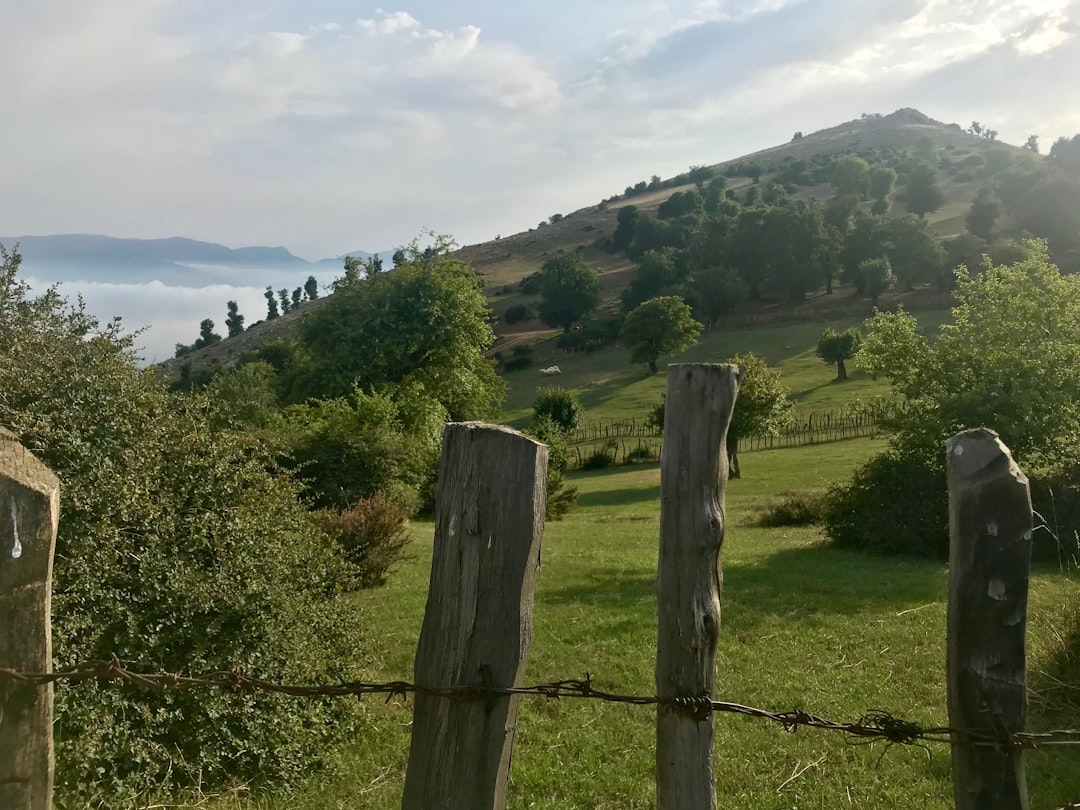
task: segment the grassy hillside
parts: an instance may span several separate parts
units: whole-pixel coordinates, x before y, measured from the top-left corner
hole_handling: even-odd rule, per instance
[[[599,272],[604,304],[601,308],[617,306],[619,292],[628,284],[636,264],[622,254],[610,255],[596,244],[613,233],[619,210],[629,203],[650,214],[674,193],[688,189],[690,185],[672,185],[630,197],[618,196],[566,214],[561,220],[487,242],[461,248],[455,255],[470,262],[485,282],[485,292],[497,317],[513,304],[536,301],[517,292],[515,284],[540,268],[546,258],[561,250],[581,250],[586,261]],[[943,239],[964,231],[964,217],[981,183],[959,168],[962,160],[996,149],[1037,160],[1029,151],[969,135],[958,126],[939,123],[914,110],[900,110],[890,115],[853,120],[759,152],[714,164],[712,168],[722,172],[730,166],[755,161],[778,164],[788,157],[798,159],[877,147],[915,148],[927,137],[953,165],[938,175],[946,203],[927,217]],[[195,371],[222,366],[235,361],[242,349],[251,348],[264,339],[290,334],[297,320],[320,304],[316,301],[295,313],[251,327],[244,335],[192,353],[182,360]],[[534,320],[511,328],[500,322],[495,326],[502,339],[495,349],[509,349],[515,342],[536,340],[545,334]],[[828,200],[835,193],[827,183],[814,186],[798,186],[792,198]],[[744,313],[768,313],[785,305],[769,300],[743,306]],[[728,187],[739,194],[753,182],[749,176],[731,176]],[[896,293],[882,297],[883,306],[893,306],[911,294]],[[181,364],[171,360],[162,368],[168,376],[177,377]],[[906,214],[903,203],[894,199],[891,216]],[[772,175],[766,172],[759,180],[766,185]],[[826,304],[843,299],[840,294]]]

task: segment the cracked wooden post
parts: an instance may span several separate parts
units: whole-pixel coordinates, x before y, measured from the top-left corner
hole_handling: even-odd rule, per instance
[[[54,474],[24,449],[15,436],[0,427],[0,668],[29,672],[51,672],[51,577],[59,510],[59,483]],[[53,775],[52,686],[27,686],[0,682],[0,808],[7,810],[49,810],[52,806]]]
[[[661,463],[661,523],[657,581],[658,627],[656,686],[660,700],[682,697],[713,697],[715,676],[715,656],[720,626],[720,594],[722,578],[719,559],[725,526],[725,491],[728,475],[726,439],[742,372],[731,364],[680,364],[668,366],[663,448]],[[697,715],[662,704],[657,707],[657,810],[716,808],[712,762],[713,719],[711,712]]]
[[[531,634],[533,598],[543,532],[546,501],[547,447],[509,428],[475,423],[451,423],[445,427],[439,473],[433,560],[427,604],[415,660],[415,683],[436,688],[490,685],[497,688],[521,686]],[[453,700],[417,693],[415,700],[411,745],[402,804],[403,810],[496,810],[505,807],[519,699],[513,696],[475,700]]]
[[[1032,510],[1027,478],[1013,460],[1009,450],[990,429],[970,429],[946,441],[950,521],[950,541],[947,664],[949,726],[954,728],[995,733],[1024,731],[1026,711],[1025,637],[1028,584],[1032,539]],[[1028,810],[1028,798],[1022,749],[1002,745],[974,744],[955,734],[951,743],[954,795],[956,810]]]

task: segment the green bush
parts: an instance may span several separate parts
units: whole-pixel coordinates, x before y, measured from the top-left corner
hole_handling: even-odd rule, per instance
[[[788,492],[782,494],[780,499],[758,507],[755,525],[763,527],[803,526],[821,523],[826,504],[826,493],[820,489],[810,491]]]
[[[582,470],[599,470],[608,468],[614,464],[614,460],[611,454],[605,450],[597,450],[586,458],[582,464]]]
[[[526,432],[535,439],[547,445],[549,449],[548,468],[546,483],[547,497],[545,514],[546,520],[559,520],[567,514],[577,502],[578,488],[566,486],[565,471],[568,465],[566,431],[549,417],[541,416],[536,419]]]
[[[542,386],[537,389],[537,394],[533,407],[535,419],[549,418],[565,432],[571,432],[579,426],[584,413],[584,409],[578,394],[574,391],[556,386]]]
[[[508,308],[503,315],[503,319],[507,325],[512,325],[527,320],[533,317],[532,309],[527,304],[515,304]]]
[[[914,457],[904,456],[895,451],[889,451],[873,458],[857,469],[849,481],[830,488],[822,517],[826,533],[838,547],[942,558],[948,555],[948,505],[944,468]]]
[[[358,677],[358,618],[354,605],[336,595],[342,568],[312,515],[301,505],[299,487],[278,469],[269,449],[251,436],[212,428],[214,403],[199,397],[188,406],[167,393],[154,371],[138,369],[129,337],[113,322],[103,328],[78,305],[70,306],[52,290],[34,299],[16,278],[18,256],[0,250],[0,421],[61,478],[61,516],[54,570],[53,639],[57,668],[113,654],[141,670],[195,673],[239,668],[276,681],[339,681]],[[317,702],[219,690],[159,693],[107,685],[58,685],[56,692],[57,805],[67,807],[139,807],[182,786],[211,788],[229,783],[280,784],[312,772],[355,730],[360,711],[355,701]]]
[[[347,591],[384,585],[391,568],[405,558],[405,551],[409,543],[408,530],[408,513],[392,500],[381,493],[377,493],[370,497],[358,500],[353,506],[340,512],[326,511],[321,514],[321,522],[324,530],[338,552],[349,562],[349,570],[342,583]]]
[[[503,362],[503,368],[504,372],[510,372],[528,368],[533,365],[534,359],[532,347],[524,344],[519,344],[513,347],[512,356]]]

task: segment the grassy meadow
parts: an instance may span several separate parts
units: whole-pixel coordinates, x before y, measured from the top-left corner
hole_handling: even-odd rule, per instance
[[[860,440],[745,455],[743,479],[729,483],[727,498],[728,525],[722,556],[724,575],[722,631],[717,657],[717,698],[780,711],[799,707],[832,719],[851,720],[875,708],[928,725],[945,725],[945,650],[946,568],[943,563],[839,551],[826,546],[817,527],[766,529],[753,526],[756,510],[788,491],[817,487],[846,476],[852,466],[882,448],[882,440]],[[581,491],[580,506],[566,519],[546,526],[526,681],[535,682],[592,675],[598,689],[652,695],[656,624],[654,588],[659,526],[659,466],[641,465],[570,476]],[[852,744],[832,732],[805,730],[792,734],[773,724],[727,715],[715,717],[715,773],[720,806],[763,809],[857,807],[951,809],[949,749]],[[653,808],[654,710],[582,700],[522,699],[508,804],[512,808]],[[297,795],[251,803],[236,795],[211,806],[252,810],[400,807],[412,709],[404,700],[367,702],[371,725],[334,774],[320,774]],[[409,678],[426,597],[434,526],[419,522],[413,526],[413,558],[396,570],[386,587],[362,593],[369,680]],[[1080,705],[1043,701],[1061,674],[1054,663],[1068,615],[1076,615],[1080,583],[1048,568],[1032,576],[1029,641],[1032,700],[1031,729],[1080,725]],[[1078,796],[1076,748],[1030,754],[1028,765],[1033,807],[1054,807]]]

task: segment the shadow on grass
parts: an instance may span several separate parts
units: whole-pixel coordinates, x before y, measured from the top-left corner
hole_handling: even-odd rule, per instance
[[[723,632],[744,633],[770,617],[804,618],[818,614],[850,615],[883,609],[899,611],[931,603],[944,602],[946,595],[946,577],[942,566],[931,562],[870,555],[820,546],[783,550],[755,564],[729,564],[723,566]],[[654,601],[656,571],[638,567],[630,569],[609,566],[588,569],[571,585],[543,590],[542,601],[553,604],[634,605]]]
[[[619,506],[645,502],[655,502],[658,510],[659,494],[659,485],[638,488],[603,490],[588,492],[579,495],[578,502],[579,507],[614,506]]]

